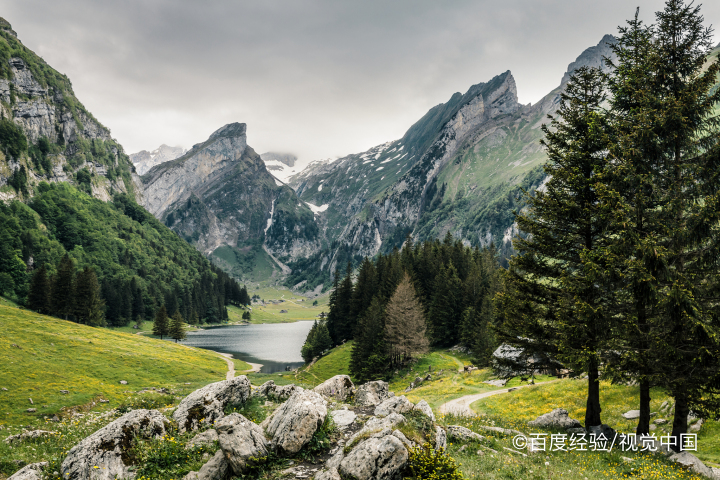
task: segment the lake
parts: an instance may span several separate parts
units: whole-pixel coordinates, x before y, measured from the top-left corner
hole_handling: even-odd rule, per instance
[[[300,352],[302,346],[313,323],[312,321],[300,321],[292,323],[264,324],[255,324],[243,326],[228,326],[208,327],[204,330],[196,332],[188,332],[187,340],[181,342],[186,345],[232,354],[234,358],[263,365],[261,373],[270,373],[284,371],[286,367],[295,368],[304,365]]]

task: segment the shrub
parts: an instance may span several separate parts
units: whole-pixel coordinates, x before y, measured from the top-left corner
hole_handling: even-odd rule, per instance
[[[0,142],[4,153],[17,159],[21,154],[27,150],[27,140],[21,128],[12,121],[4,119],[5,120],[0,120]]]
[[[434,451],[428,443],[421,446],[411,447],[410,452],[409,461],[404,478],[415,480],[423,480],[427,479],[438,480],[463,480],[464,478],[460,472],[458,466],[452,458],[446,454],[443,448]]]
[[[184,447],[186,442],[169,435],[158,439],[144,440],[138,440],[130,453],[133,463],[137,465],[136,478],[157,479],[165,478],[176,479],[182,477],[192,470],[198,470],[205,462],[202,457],[204,453],[214,454],[217,449],[216,445],[211,446],[205,444],[195,445],[189,448]]]
[[[314,462],[315,456],[323,453],[330,449],[330,447],[333,435],[338,432],[337,427],[332,419],[332,416],[328,414],[325,419],[322,425],[313,435],[309,443],[299,452],[299,456],[305,460],[309,460]]]

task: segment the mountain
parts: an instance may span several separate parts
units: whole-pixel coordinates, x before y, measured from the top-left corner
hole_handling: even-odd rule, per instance
[[[287,267],[272,257],[277,255],[297,257],[304,257],[317,250],[318,230],[312,210],[300,200],[292,189],[273,177],[258,154],[247,143],[246,124],[234,123],[220,128],[204,142],[193,146],[186,154],[174,160],[157,165],[142,177],[142,204],[154,215],[206,255],[212,255],[220,260],[222,266],[238,277],[246,277],[258,261],[274,270],[288,272]],[[270,259],[263,258],[261,248]]]
[[[179,146],[171,147],[164,144],[151,152],[145,150],[129,155],[131,161],[135,167],[138,175],[143,175],[146,173],[153,167],[167,161],[173,160],[185,154],[188,151]]]
[[[173,311],[177,310],[187,319],[218,322],[227,317],[226,304],[241,302],[239,285],[200,253],[135,202],[142,185],[128,157],[109,132],[75,97],[69,79],[55,70],[22,44],[8,22],[0,18],[0,220],[0,293],[23,305],[31,290],[45,298],[51,290],[65,293],[51,295],[53,304],[45,307],[46,313],[60,313],[55,300],[65,303],[65,316],[73,316],[67,310],[83,303],[73,285],[72,277],[80,278],[80,270],[90,267],[96,276],[105,307],[105,319],[112,326],[125,325],[132,321],[151,320],[162,305]],[[54,287],[62,263],[68,267],[68,259],[73,268],[65,268],[65,291]],[[45,271],[44,281],[34,281],[35,274]]]
[[[109,200],[114,192],[134,194],[136,178],[132,164],[120,145],[111,137],[110,131],[89,112],[75,96],[69,79],[52,68],[43,60],[19,41],[9,22],[0,18],[0,142],[4,143],[0,157],[0,200],[31,197],[37,185],[43,181],[52,183],[67,182],[102,200]]]
[[[613,57],[610,45],[616,40],[608,34],[595,46],[584,51],[568,68],[557,87],[534,105],[523,105],[518,102],[516,81],[509,71],[472,87],[464,94],[456,93],[445,103],[433,107],[398,140],[388,142],[361,153],[349,155],[330,163],[315,162],[288,181],[303,201],[324,208],[315,215],[323,237],[323,248],[308,259],[297,260],[306,271],[316,269],[324,273],[310,279],[292,274],[289,284],[307,280],[307,286],[329,279],[332,272],[346,263],[400,246],[409,233],[417,240],[442,237],[449,233],[469,245],[486,246],[493,242],[506,256],[512,252],[511,239],[516,232],[513,211],[523,207],[522,191],[539,188],[545,176],[541,166],[547,158],[539,142],[543,135],[540,126],[557,110],[562,90],[571,73],[583,65],[604,67],[603,56]],[[293,268],[293,259],[286,259]]]
[[[277,178],[283,182],[287,182],[288,179],[298,171],[294,168],[297,160],[296,155],[270,152],[267,152],[260,155],[261,159],[263,160],[268,171],[269,171]]]

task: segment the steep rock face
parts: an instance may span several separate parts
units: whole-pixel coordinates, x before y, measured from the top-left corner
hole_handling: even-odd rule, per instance
[[[333,162],[314,162],[288,182],[303,200],[322,209],[317,209],[316,219],[327,243],[336,246],[317,252],[312,259],[314,265],[328,275],[351,259],[368,256],[400,246],[409,233],[417,240],[440,238],[449,232],[467,244],[485,246],[493,242],[506,256],[512,252],[511,239],[517,232],[512,211],[523,207],[522,191],[540,187],[545,177],[541,167],[547,157],[539,142],[543,135],[541,127],[558,108],[562,91],[572,72],[585,65],[605,68],[603,57],[614,58],[610,47],[615,38],[607,34],[598,45],[586,50],[569,66],[560,86],[533,105],[520,105],[517,100],[517,87],[511,73],[506,72],[485,83],[473,86],[464,95],[457,93],[445,103],[434,107],[408,130],[401,140],[385,143],[360,154],[349,155]]]
[[[143,205],[154,215],[206,254],[210,254],[220,247],[240,248],[246,245],[264,243],[271,253],[297,255],[314,250],[318,232],[310,209],[299,200],[292,189],[277,182],[267,170],[262,160],[247,143],[246,124],[234,123],[223,127],[211,135],[207,141],[196,145],[182,157],[154,166],[143,178]]]
[[[131,163],[119,144],[111,138],[110,131],[96,120],[75,97],[69,79],[53,69],[20,42],[7,21],[0,19],[0,42],[5,45],[0,56],[0,111],[3,119],[10,119],[21,128],[29,148],[15,158],[0,153],[0,188],[6,185],[15,172],[25,168],[27,180],[27,195],[32,196],[35,185],[42,181],[73,183],[92,195],[104,200],[110,199],[112,192],[133,192],[137,182]],[[0,201],[18,197],[19,192],[5,188],[0,193]],[[37,148],[41,141],[48,147],[44,151]]]
[[[148,172],[151,168],[162,163],[176,159],[184,155],[187,151],[181,147],[177,146],[173,147],[163,144],[159,147],[151,152],[145,150],[129,155],[129,157],[136,169],[138,175],[143,175]]]

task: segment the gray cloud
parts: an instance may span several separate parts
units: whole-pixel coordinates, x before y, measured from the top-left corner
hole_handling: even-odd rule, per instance
[[[190,147],[227,122],[247,122],[249,142],[257,151],[293,151],[303,161],[361,151],[379,143],[397,138],[433,105],[509,69],[516,77],[520,102],[534,102],[558,85],[567,66],[583,49],[596,44],[605,33],[612,33],[634,14],[635,3],[641,7],[641,16],[649,21],[664,2],[657,0],[606,0],[602,2],[579,0],[432,1],[424,0],[379,1],[309,0],[236,0],[199,2],[191,0],[2,0],[2,16],[12,23],[21,40],[49,63],[70,77],[79,98],[130,152],[154,148],[163,142]],[[720,19],[719,1],[702,7],[708,23]]]

